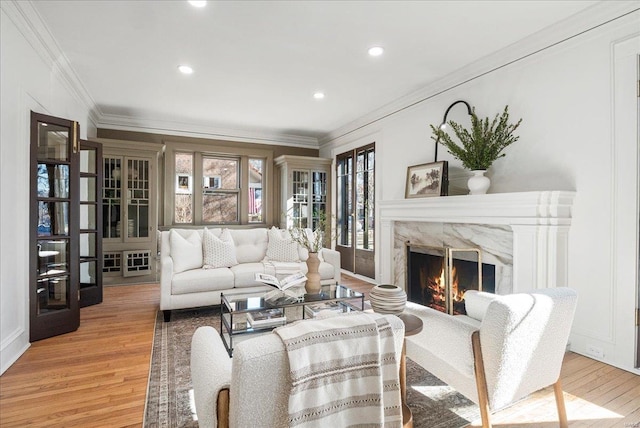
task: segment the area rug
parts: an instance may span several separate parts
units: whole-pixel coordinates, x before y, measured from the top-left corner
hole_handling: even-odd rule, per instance
[[[161,311],[157,314],[144,420],[144,428],[164,427],[197,428],[197,417],[193,401],[190,373],[190,350],[191,338],[196,329],[201,326],[211,326],[219,330],[220,320],[219,307],[201,309],[173,311],[171,322],[164,323]],[[462,427],[479,418],[479,409],[475,404],[445,384],[411,360],[407,358],[407,402],[413,413],[415,428],[457,428]]]

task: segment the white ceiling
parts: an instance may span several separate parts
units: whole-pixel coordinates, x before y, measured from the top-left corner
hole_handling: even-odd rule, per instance
[[[95,104],[97,116],[113,123],[145,120],[168,124],[165,129],[204,126],[318,138],[374,110],[443,78],[457,70],[583,10],[597,2],[589,1],[210,1],[204,9],[194,8],[185,1],[41,1],[32,2]],[[368,56],[367,49],[374,45],[384,46],[385,55],[375,58]],[[179,74],[178,64],[190,64],[196,72],[189,76]],[[318,90],[325,92],[326,99],[317,100],[311,95]]]

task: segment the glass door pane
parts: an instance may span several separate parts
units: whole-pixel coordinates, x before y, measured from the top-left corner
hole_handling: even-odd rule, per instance
[[[312,223],[311,227],[314,231],[320,226],[321,218],[326,216],[327,198],[327,173],[315,171],[311,173],[312,177],[313,200],[312,203]]]
[[[103,177],[102,200],[103,226],[103,237],[107,239],[121,238],[121,207],[122,193],[121,189],[122,165],[122,159],[117,157],[105,157],[103,161]]]
[[[293,202],[292,211],[290,216],[292,223],[290,226],[307,228],[305,227],[310,227],[308,219],[309,213],[308,209],[309,199],[309,171],[294,171],[292,184],[293,188],[292,196]]]
[[[127,158],[127,195],[127,220],[126,229],[121,232],[128,238],[149,238],[150,181],[149,183],[149,160]]]
[[[357,211],[356,236],[356,248],[366,250],[374,250],[374,156],[373,149],[362,151],[357,153],[356,193],[355,191]]]
[[[339,230],[338,237],[338,245],[350,247],[352,244],[352,217],[351,215],[353,202],[352,193],[353,157],[349,156],[338,159],[337,166],[337,226]]]

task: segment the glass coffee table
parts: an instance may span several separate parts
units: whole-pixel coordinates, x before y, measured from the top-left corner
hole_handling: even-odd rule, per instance
[[[339,284],[323,285],[320,295],[309,295],[304,293],[304,287],[300,288],[297,292],[289,290],[282,292],[276,290],[265,293],[238,294],[226,295],[221,292],[221,316],[220,333],[224,344],[230,356],[232,356],[234,344],[240,337],[252,334],[268,332],[275,328],[297,320],[316,317],[321,310],[329,310],[339,312],[364,311],[364,294]]]

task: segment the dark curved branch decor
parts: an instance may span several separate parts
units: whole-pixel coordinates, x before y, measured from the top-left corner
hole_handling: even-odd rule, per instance
[[[447,117],[450,111],[456,104],[463,103],[467,108],[468,113],[471,117],[472,113],[472,109],[469,103],[463,100],[457,100],[448,107],[445,112],[442,123],[439,126],[440,129],[445,129]],[[438,148],[440,136],[438,135],[435,145],[434,162],[436,162],[438,157]]]

